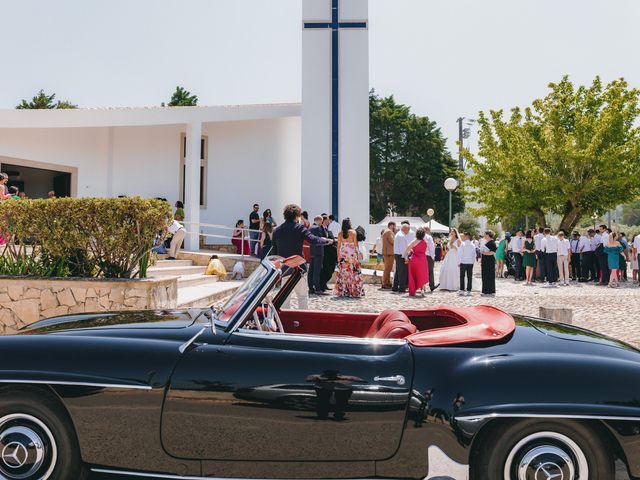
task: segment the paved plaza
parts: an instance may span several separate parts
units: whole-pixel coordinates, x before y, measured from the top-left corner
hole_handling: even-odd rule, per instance
[[[443,291],[439,289],[425,296],[410,297],[406,294],[399,294],[388,291],[381,291],[378,285],[366,285],[366,297],[359,299],[344,299],[331,296],[312,297],[310,301],[310,309],[317,310],[377,312],[387,309],[418,308],[437,305],[466,306],[485,304],[500,308],[510,313],[539,316],[539,306],[560,305],[573,309],[573,324],[578,326],[596,331],[640,347],[640,288],[630,282],[620,284],[619,288],[613,289],[591,283],[572,282],[568,287],[545,288],[541,283],[526,287],[522,281],[517,283],[512,279],[497,279],[495,298],[481,296],[480,266],[476,264],[472,297],[459,297],[456,292]],[[435,265],[437,278],[439,265]]]

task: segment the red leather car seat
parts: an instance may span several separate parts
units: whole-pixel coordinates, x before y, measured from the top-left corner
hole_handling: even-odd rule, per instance
[[[400,311],[396,310],[385,310],[375,319],[368,331],[366,337],[368,338],[391,339],[400,339],[416,333],[417,329],[415,325],[412,324],[407,315]]]

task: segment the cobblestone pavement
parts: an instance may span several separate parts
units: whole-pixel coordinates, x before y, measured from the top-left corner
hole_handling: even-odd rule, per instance
[[[492,305],[511,313],[539,316],[539,306],[560,305],[573,309],[573,324],[596,331],[640,347],[640,288],[630,282],[621,284],[620,288],[613,289],[591,283],[572,282],[570,286],[565,287],[547,288],[540,284],[525,287],[524,282],[516,282],[512,279],[497,279],[495,298],[480,296],[481,282],[479,275],[479,266],[476,264],[472,297],[459,297],[456,292],[443,291],[439,289],[425,296],[410,297],[406,294],[399,294],[388,291],[381,291],[378,285],[366,285],[366,296],[359,299],[346,299],[329,296],[311,297],[309,308],[315,310],[341,311],[379,312],[385,309],[417,308],[436,305],[467,306],[483,304]],[[438,264],[435,271],[438,278]]]

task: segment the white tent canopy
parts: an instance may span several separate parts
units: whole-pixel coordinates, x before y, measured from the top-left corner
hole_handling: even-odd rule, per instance
[[[449,228],[434,220],[428,221],[425,222],[422,218],[418,217],[394,217],[388,216],[375,226],[382,227],[386,227],[388,223],[394,221],[399,228],[400,223],[404,221],[409,221],[411,229],[416,229],[426,225],[430,227],[432,233],[449,233]]]

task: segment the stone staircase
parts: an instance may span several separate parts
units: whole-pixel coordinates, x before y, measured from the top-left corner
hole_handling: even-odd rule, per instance
[[[242,285],[242,281],[228,281],[220,279],[216,276],[205,275],[206,266],[196,265],[194,261],[189,259],[167,260],[161,255],[159,261],[152,267],[148,268],[148,277],[153,278],[177,277],[178,283],[177,304],[178,308],[207,307],[223,300],[232,294]]]

